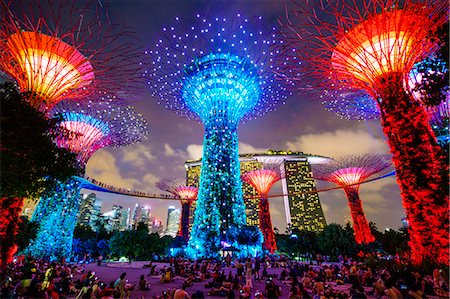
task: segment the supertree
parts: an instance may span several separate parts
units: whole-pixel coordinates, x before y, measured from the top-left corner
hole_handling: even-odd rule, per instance
[[[50,0],[25,0],[23,1],[2,1],[0,19],[0,70],[16,80],[21,92],[27,92],[30,105],[39,110],[49,110],[62,99],[82,99],[96,90],[107,90],[111,92],[126,92],[131,87],[130,83],[140,79],[138,57],[133,38],[125,28],[112,23],[108,12],[100,1]]]
[[[63,101],[59,103],[50,111],[49,116],[57,119],[63,133],[54,140],[61,147],[67,148],[76,153],[83,168],[92,154],[99,149],[108,146],[120,146],[129,145],[141,141],[147,133],[147,125],[144,119],[132,107],[121,104],[121,100],[110,97],[102,97],[100,98],[83,102]],[[72,247],[73,232],[75,227],[76,217],[79,210],[79,200],[80,182],[74,178],[65,183],[61,183],[53,190],[47,191],[40,201],[33,216],[33,220],[38,221],[39,225],[37,236],[26,250],[28,254],[38,257],[46,257],[53,260],[63,257],[70,258]]]
[[[198,188],[189,186],[186,186],[186,184],[183,180],[174,178],[172,179],[164,179],[159,181],[155,184],[157,188],[172,194],[180,199],[182,208],[180,226],[179,233],[178,235],[183,237],[187,241],[189,238],[189,215],[192,203],[197,197],[198,192]]]
[[[406,213],[410,224],[410,245],[412,249],[412,261],[417,264],[425,258],[448,264],[448,167],[441,148],[437,144],[424,107],[404,88],[404,83],[415,63],[422,60],[436,50],[437,43],[434,34],[439,26],[447,21],[448,1],[417,1],[371,0],[321,1],[297,2],[292,16],[285,23],[286,45],[297,45],[297,53],[303,61],[303,71],[309,72],[316,85],[321,85],[326,89],[346,88],[366,91],[376,100],[380,108],[382,126],[390,147]]]
[[[316,179],[332,182],[343,188],[346,194],[352,217],[355,239],[358,244],[367,244],[373,242],[375,239],[371,232],[369,225],[364,213],[358,191],[361,183],[370,177],[383,171],[389,168],[391,164],[387,158],[383,155],[366,154],[364,155],[352,155],[340,157],[328,163],[313,165],[313,174]]]
[[[275,239],[275,235],[272,226],[268,197],[269,192],[274,183],[282,179],[284,175],[284,171],[281,171],[281,164],[263,164],[263,168],[242,174],[242,180],[253,186],[259,194],[260,199],[259,202],[259,226],[264,238],[263,245],[263,249],[268,250],[272,255],[277,248]]]
[[[276,47],[278,42],[274,38],[274,28],[269,35],[263,34],[263,17],[248,19],[238,14],[230,17],[220,17],[208,20],[198,15],[196,20],[184,24],[179,17],[175,18],[176,25],[163,29],[163,34],[152,50],[146,51],[150,65],[144,75],[148,80],[148,85],[153,95],[160,98],[166,107],[188,118],[201,121],[204,125],[203,155],[199,191],[193,226],[188,248],[193,256],[216,256],[220,247],[220,242],[224,241],[236,247],[240,246],[235,235],[245,223],[245,216],[238,156],[238,125],[242,120],[254,118],[272,110],[290,94],[288,87],[291,83],[287,80],[275,80],[272,70],[279,68],[273,63],[278,53]]]
[[[448,127],[448,121],[449,115],[448,104],[450,96],[448,85],[441,87],[439,82],[445,79],[445,74],[449,72],[445,62],[432,56],[416,64],[410,73],[407,87],[417,101],[423,105],[429,117],[429,122],[439,145],[448,153],[449,136]],[[380,119],[380,109],[375,100],[364,90],[350,90],[342,88],[338,89],[325,90],[321,96],[325,109],[334,113],[342,119],[362,121],[373,119]],[[421,89],[422,85],[429,89],[436,86],[442,88],[435,88],[434,92],[428,93]],[[434,78],[430,78],[432,74]]]

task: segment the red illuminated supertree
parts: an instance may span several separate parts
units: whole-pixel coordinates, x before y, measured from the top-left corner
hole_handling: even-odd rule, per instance
[[[259,202],[259,226],[264,238],[263,245],[263,249],[267,250],[272,254],[277,249],[274,232],[272,226],[269,206],[268,195],[271,188],[275,183],[283,178],[284,172],[281,171],[280,164],[269,164],[263,165],[263,169],[260,169],[245,173],[242,176],[242,180],[253,186],[258,191],[260,199]]]
[[[159,181],[155,184],[157,188],[170,193],[179,198],[181,202],[182,209],[181,216],[180,227],[178,231],[178,235],[181,236],[187,240],[189,239],[189,215],[191,206],[193,201],[196,200],[198,192],[198,188],[189,186],[186,186],[186,184],[183,180],[174,178],[172,179],[164,179]]]
[[[49,110],[62,99],[81,99],[96,90],[107,90],[111,92],[122,92],[131,91],[129,83],[139,79],[139,64],[137,60],[138,55],[131,36],[121,27],[111,22],[107,11],[99,1],[51,0],[44,1],[36,0],[26,0],[22,1],[2,1],[0,19],[0,70],[16,80],[21,92],[29,93],[28,99],[32,107],[41,110]]]
[[[297,45],[296,53],[303,61],[303,72],[309,73],[315,84],[327,89],[337,88],[359,89],[366,90],[377,102],[380,109],[382,125],[390,147],[402,195],[403,203],[410,225],[412,261],[418,263],[427,258],[439,263],[449,264],[448,167],[428,121],[428,117],[424,108],[404,87],[404,83],[415,63],[422,60],[436,50],[438,42],[433,33],[447,20],[448,2],[443,0],[406,1],[384,0],[361,0],[327,1],[316,1],[299,1],[285,23],[286,44]]]
[[[391,164],[388,158],[384,155],[367,154],[363,155],[353,155],[341,157],[324,164],[317,164],[313,166],[313,174],[316,179],[332,182],[343,188],[346,194],[352,217],[355,239],[358,244],[367,244],[373,242],[375,239],[371,232],[369,225],[364,213],[358,191],[360,184],[370,177],[383,171],[388,169]]]

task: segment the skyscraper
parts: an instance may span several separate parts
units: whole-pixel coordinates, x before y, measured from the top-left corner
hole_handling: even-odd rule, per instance
[[[295,229],[311,231],[320,231],[325,227],[326,223],[313,177],[310,165],[328,160],[328,158],[316,155],[305,154],[304,152],[279,151],[270,150],[264,153],[241,154],[239,157],[241,168],[241,173],[244,173],[262,168],[262,161],[269,159],[275,159],[282,160],[282,166],[287,176],[281,180],[283,189],[286,218],[286,225],[290,224],[291,229]],[[258,194],[252,186],[243,182],[243,191],[247,217],[247,225],[255,226],[259,225],[258,212],[258,205],[259,201]],[[187,178],[187,185],[194,186],[198,186],[200,174],[201,159],[197,160],[192,160],[185,163]],[[195,209],[194,204],[191,210],[191,218]]]
[[[179,209],[175,209],[175,207],[173,206],[169,206],[168,211],[167,224],[166,228],[166,232],[165,234],[176,238],[178,230],[179,226],[180,218],[181,213]]]
[[[95,193],[91,193],[89,194],[80,194],[81,199],[80,202],[80,208],[77,219],[77,224],[86,226],[90,225],[90,220],[94,210],[94,203],[96,200],[96,195]]]

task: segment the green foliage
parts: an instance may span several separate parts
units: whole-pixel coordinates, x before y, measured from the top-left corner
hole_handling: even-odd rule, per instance
[[[96,232],[94,232],[90,226],[82,225],[77,224],[74,230],[74,238],[76,238],[85,241],[89,239],[95,239],[97,236]]]
[[[422,75],[421,83],[416,85],[413,90],[420,93],[422,101],[428,106],[436,106],[445,101],[449,91],[449,38],[448,34],[449,30],[449,23],[447,22],[438,29],[438,31],[433,35],[439,37],[439,50],[435,53],[435,57],[430,57],[421,62],[416,65],[418,73]],[[431,73],[430,70],[434,70]]]
[[[30,242],[36,238],[37,231],[39,226],[38,223],[37,223],[33,221],[29,221],[27,217],[25,216],[20,216],[20,220],[18,226],[18,233],[15,237],[15,241],[14,242],[18,247],[18,251],[21,251],[27,247]]]
[[[319,235],[317,239],[317,244],[319,252],[325,255],[329,255],[332,260],[336,260],[339,255],[355,256],[357,248],[355,240],[354,241],[353,231],[349,225],[345,228],[338,224],[328,224],[324,229]]]
[[[71,177],[80,174],[81,170],[74,154],[65,149],[58,148],[52,141],[55,134],[60,134],[56,121],[47,119],[43,114],[30,107],[26,101],[26,96],[19,93],[11,83],[0,84],[0,111],[1,161],[0,165],[1,179],[1,197],[37,197],[44,188],[51,189],[57,181],[65,181]]]
[[[138,260],[146,260],[151,259],[155,255],[161,255],[166,254],[173,238],[169,236],[165,236],[160,238],[158,234],[150,234],[145,230],[131,230],[129,231],[117,231],[114,233],[109,241],[110,254],[114,257],[119,258],[123,256]]]

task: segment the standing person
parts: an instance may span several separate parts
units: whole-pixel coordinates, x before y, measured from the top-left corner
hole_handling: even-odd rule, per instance
[[[100,254],[97,259],[97,265],[100,266],[101,266],[102,260],[103,260],[103,256]]]
[[[259,281],[260,280],[260,276],[259,272],[261,267],[261,262],[258,256],[255,260],[254,271],[255,280]]]
[[[126,272],[123,272],[114,284],[114,287],[116,290],[120,295],[120,299],[124,299],[125,297],[128,298],[130,297],[130,290],[127,290],[126,285],[127,281],[125,280],[126,274]]]
[[[238,277],[242,277],[243,273],[243,266],[238,259],[235,265],[235,266],[237,270],[237,275]]]

